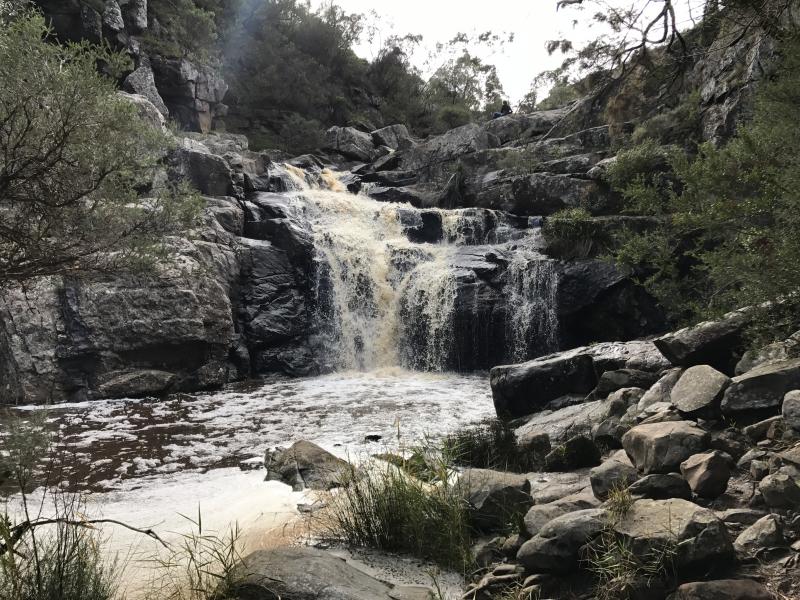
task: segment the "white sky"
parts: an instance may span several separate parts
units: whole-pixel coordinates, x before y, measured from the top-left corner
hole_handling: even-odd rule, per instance
[[[545,47],[546,41],[563,37],[577,41],[586,40],[596,36],[595,30],[586,28],[588,14],[571,9],[556,10],[556,0],[334,0],[346,11],[352,13],[368,13],[373,10],[381,16],[382,28],[389,33],[405,34],[410,33],[423,35],[423,44],[433,47],[436,42],[445,42],[459,32],[478,33],[491,29],[494,33],[509,32],[515,33],[515,41],[505,46],[501,53],[477,52],[485,61],[495,64],[508,97],[515,104],[529,91],[531,81],[537,74],[560,64],[561,56],[548,56]],[[372,59],[380,44],[371,47],[365,42],[355,49],[363,58]],[[420,52],[415,61],[421,67],[425,52]],[[577,29],[573,29],[572,21],[578,16],[582,16]],[[684,11],[678,20],[688,23],[688,12]],[[685,0],[697,8],[703,0]],[[630,4],[630,0],[612,0],[619,4]],[[323,0],[314,0],[313,4],[318,7]]]

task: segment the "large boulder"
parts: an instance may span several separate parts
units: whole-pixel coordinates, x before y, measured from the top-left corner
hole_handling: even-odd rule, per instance
[[[413,142],[406,125],[398,124],[385,127],[372,132],[371,136],[375,146],[384,146],[394,150],[404,147],[409,147]]]
[[[604,398],[617,390],[629,388],[637,388],[642,390],[642,394],[653,385],[657,382],[659,378],[657,373],[632,369],[621,369],[603,372],[593,393],[594,397],[599,398]]]
[[[151,65],[158,90],[169,110],[172,117],[185,129],[204,133],[211,131],[214,118],[223,114],[227,110],[223,102],[229,87],[214,68],[197,65],[185,58],[171,58],[155,56],[151,60]]]
[[[251,600],[370,600],[421,600],[432,597],[431,593],[413,587],[393,586],[373,578],[344,560],[324,551],[308,547],[286,547],[268,550],[259,550],[245,557],[234,571],[232,589],[226,590],[234,597]]]
[[[266,480],[277,480],[292,486],[295,491],[301,491],[305,489],[320,490],[329,490],[336,487],[340,487],[348,478],[348,463],[336,457],[313,443],[306,441],[298,441],[286,449],[267,450],[265,457]]]
[[[784,545],[785,541],[783,533],[783,528],[780,519],[775,515],[770,514],[762,517],[749,527],[742,532],[735,540],[734,545],[737,552],[744,554],[753,554],[761,549],[774,547]]]
[[[745,579],[743,580],[723,580],[688,583],[680,585],[668,600],[773,600],[773,595],[762,585],[754,581]]]
[[[708,321],[667,334],[653,341],[656,346],[673,365],[686,367],[703,364],[710,365],[723,373],[732,374],[741,355],[742,331],[748,321],[747,311],[738,311],[729,314],[717,321]]]
[[[788,427],[796,431],[800,431],[800,390],[792,390],[785,395],[782,406],[782,415],[784,424]]]
[[[594,495],[599,499],[603,501],[607,499],[612,490],[626,488],[637,479],[638,475],[637,471],[624,451],[621,450],[616,452],[600,465],[594,468],[590,472],[590,479]]]
[[[775,508],[796,509],[800,508],[800,486],[790,470],[782,467],[780,470],[763,478],[759,483],[759,489],[768,507]]]
[[[158,110],[164,118],[169,118],[169,110],[160,95],[156,86],[153,72],[148,62],[141,65],[127,76],[124,81],[122,86],[123,90],[130,93],[142,95],[150,101]]]
[[[679,498],[691,501],[692,491],[685,479],[676,473],[668,473],[666,474],[655,474],[647,475],[637,480],[626,489],[633,497],[660,500],[674,498]]]
[[[374,159],[376,155],[376,150],[374,145],[372,136],[368,134],[351,127],[342,127],[334,126],[327,130],[325,137],[325,149],[331,150],[337,152],[347,158],[368,162]]]
[[[484,128],[477,124],[471,123],[448,131],[441,135],[432,137],[424,142],[404,151],[400,164],[400,169],[419,171],[421,176],[430,181],[446,182],[453,170],[455,160],[466,155],[488,149],[490,145],[490,136]]]
[[[607,525],[607,511],[600,508],[592,508],[566,514],[552,520],[540,529],[538,533],[524,544],[517,553],[517,560],[529,573],[567,573],[575,569],[578,563],[581,549],[598,535]]]
[[[713,415],[717,410],[725,389],[731,384],[731,379],[722,373],[707,365],[697,365],[686,370],[672,389],[670,396],[671,402],[683,413],[689,415]]]
[[[524,524],[526,532],[531,537],[537,535],[542,528],[548,523],[554,519],[563,515],[582,510],[598,507],[599,502],[591,492],[584,490],[547,503],[534,505],[526,514],[524,518]]]
[[[527,415],[542,410],[547,403],[561,396],[569,394],[588,394],[595,386],[597,381],[592,356],[579,354],[574,356],[546,358],[515,365],[494,367],[491,371],[490,380],[494,403],[497,415],[502,418],[513,418]]]
[[[693,492],[703,498],[714,499],[725,493],[731,474],[729,459],[721,451],[715,451],[693,455],[681,463],[680,468],[683,476],[690,486]]]
[[[503,529],[513,518],[514,514],[525,514],[533,504],[530,481],[524,475],[483,469],[467,469],[461,474],[459,485],[470,508],[474,525],[481,530]]]
[[[669,370],[661,376],[659,380],[649,388],[641,398],[638,405],[639,412],[654,404],[661,403],[670,402],[672,390],[681,377],[684,371],[680,368],[675,368]]]
[[[787,393],[800,387],[800,358],[768,364],[751,370],[742,375],[733,378],[731,385],[725,392],[721,405],[724,414],[729,415],[745,412],[769,410],[779,412],[784,398]]]
[[[201,193],[207,196],[234,196],[233,172],[227,162],[221,157],[212,153],[202,143],[183,137],[179,146],[170,153],[169,162],[171,179],[178,181],[187,181]]]
[[[649,553],[659,551],[665,547],[674,545],[676,553],[674,559],[676,568],[680,570],[701,567],[705,570],[716,562],[722,563],[729,560],[733,555],[733,547],[724,524],[713,512],[686,500],[674,498],[666,500],[656,500],[644,499],[635,501],[629,511],[622,516],[614,526],[615,532],[630,544],[630,548],[634,555],[645,556]]]
[[[667,473],[675,470],[689,457],[706,449],[708,442],[708,434],[693,423],[685,421],[665,422],[639,425],[633,428],[625,434],[622,440],[623,447],[634,465],[641,471],[647,474],[654,473]]]
[[[546,471],[571,471],[582,468],[598,465],[601,457],[600,451],[591,438],[583,435],[578,435],[570,438],[547,454],[544,459],[544,467]]]

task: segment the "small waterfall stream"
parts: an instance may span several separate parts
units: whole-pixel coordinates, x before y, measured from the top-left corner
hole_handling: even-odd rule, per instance
[[[326,170],[314,175],[287,164],[287,173],[295,185],[292,195],[312,227],[316,254],[313,284],[313,300],[318,346],[322,347],[329,367],[335,370],[369,370],[398,366],[426,371],[448,370],[455,340],[455,318],[459,300],[459,280],[468,271],[460,254],[465,248],[491,250],[505,266],[501,292],[505,308],[504,355],[493,356],[497,364],[506,360],[524,360],[534,353],[545,354],[558,346],[558,322],[555,308],[557,284],[554,262],[538,252],[540,230],[535,227],[521,227],[507,214],[480,209],[417,209],[401,204],[378,202],[363,194],[349,194],[334,173]],[[409,231],[424,226],[426,215],[440,230],[437,241],[416,243],[410,239]]]

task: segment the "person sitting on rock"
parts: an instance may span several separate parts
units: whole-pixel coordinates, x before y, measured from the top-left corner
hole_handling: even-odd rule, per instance
[[[501,117],[506,116],[513,113],[513,111],[508,101],[506,99],[503,103],[499,112],[494,112],[492,118],[495,119]]]

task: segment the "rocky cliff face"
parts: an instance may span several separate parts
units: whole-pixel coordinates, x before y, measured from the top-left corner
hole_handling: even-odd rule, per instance
[[[120,83],[124,91],[144,96],[154,104],[165,117],[171,117],[180,127],[189,131],[207,132],[212,129],[214,117],[225,115],[227,108],[222,102],[229,87],[214,68],[194,63],[190,59],[156,55],[151,56],[142,48],[141,38],[146,35],[153,35],[155,23],[149,18],[147,0],[99,0],[93,4],[76,0],[37,0],[37,4],[48,18],[59,39],[75,41],[86,40],[96,43],[104,41],[129,55],[133,62],[133,70],[125,75]]]

